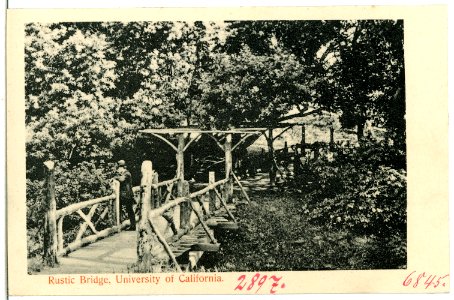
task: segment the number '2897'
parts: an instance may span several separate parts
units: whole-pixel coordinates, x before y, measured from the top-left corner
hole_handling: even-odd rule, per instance
[[[278,291],[276,290],[285,288],[285,283],[281,282],[282,277],[278,277],[274,275],[269,276],[264,274],[257,273],[251,278],[250,282],[245,274],[239,276],[237,280],[239,281],[238,285],[233,289],[236,291],[247,291],[252,291],[256,293],[263,287],[266,288],[270,288],[269,293],[274,294]]]

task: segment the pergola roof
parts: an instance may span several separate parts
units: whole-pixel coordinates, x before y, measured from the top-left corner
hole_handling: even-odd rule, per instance
[[[191,133],[206,133],[210,134],[225,133],[237,134],[254,133],[261,133],[268,129],[266,128],[238,128],[226,130],[206,130],[195,128],[155,128],[149,129],[140,130],[139,133],[152,134],[168,134]]]

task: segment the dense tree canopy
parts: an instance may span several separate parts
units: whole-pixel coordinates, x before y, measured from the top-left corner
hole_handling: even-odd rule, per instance
[[[93,159],[97,161],[113,158],[115,152],[131,145],[139,129],[154,127],[198,126],[208,128],[238,127],[247,124],[274,125],[293,108],[303,113],[314,107],[341,114],[341,123],[346,127],[357,127],[360,136],[366,121],[373,121],[375,126],[386,128],[396,141],[405,141],[405,98],[403,50],[403,21],[384,20],[380,21],[246,21],[224,22],[136,22],[28,24],[26,28],[25,60],[26,64],[26,112],[28,165],[30,170],[39,161],[52,157],[72,163]]]

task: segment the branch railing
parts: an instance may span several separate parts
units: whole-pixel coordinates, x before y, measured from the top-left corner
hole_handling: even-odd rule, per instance
[[[214,172],[210,172],[207,186],[190,194],[188,181],[176,178],[160,182],[158,174],[153,171],[151,161],[145,161],[142,166],[142,178],[141,185],[132,188],[137,205],[135,211],[139,226],[138,242],[138,261],[143,261],[156,254],[152,249],[159,248],[158,241],[175,265],[177,270],[181,270],[168,242],[176,241],[200,224],[203,228],[212,244],[217,245],[216,240],[206,221],[215,211],[222,207],[227,211],[229,218],[235,221],[226,204],[231,196],[231,186],[234,179],[241,186],[233,172],[224,179],[216,181]],[[129,225],[129,220],[120,221],[121,211],[119,181],[112,181],[113,194],[72,204],[60,209],[56,210],[55,183],[52,163],[52,168],[48,167],[46,180],[47,184],[47,207],[45,233],[44,259],[50,267],[58,264],[59,257],[70,253],[82,247],[120,231]],[[68,241],[68,235],[65,239],[65,219],[73,215],[78,216],[81,220],[78,230],[72,231],[73,239]],[[167,231],[168,226],[172,229],[172,235]],[[159,222],[161,217],[167,222]],[[247,194],[243,191],[248,201]],[[101,222],[104,228],[100,228]]]
[[[233,216],[229,210],[224,199],[228,198],[225,187],[232,179],[228,177],[215,182],[214,172],[210,172],[208,185],[200,190],[190,193],[189,190],[189,184],[186,180],[179,179],[175,182],[177,186],[178,196],[171,200],[164,202],[158,207],[153,207],[153,176],[149,175],[153,173],[151,161],[145,161],[142,165],[142,187],[145,189],[141,199],[141,219],[139,222],[138,259],[139,263],[153,261],[162,250],[160,247],[165,251],[177,270],[182,271],[180,267],[169,243],[177,240],[200,224],[204,230],[212,245],[218,245],[216,240],[206,221],[219,207],[216,197],[219,195],[218,188],[224,193],[220,202],[226,210],[229,216]],[[167,226],[159,226],[158,221],[162,216],[172,227],[172,222],[178,223],[180,228],[165,236]],[[173,213],[173,218],[164,217],[168,212],[177,207],[180,209],[179,213]],[[189,205],[181,205],[186,203]]]

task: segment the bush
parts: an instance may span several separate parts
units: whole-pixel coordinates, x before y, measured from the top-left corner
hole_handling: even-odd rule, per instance
[[[406,171],[398,166],[405,166],[405,156],[401,151],[393,150],[389,145],[374,143],[369,141],[357,148],[343,149],[336,149],[337,155],[336,159],[330,162],[323,157],[305,166],[306,170],[300,180],[310,183],[304,191],[304,201],[301,208],[308,221],[321,226],[326,226],[331,230],[345,230],[356,236],[368,236],[375,246],[370,249],[370,263],[374,268],[391,267],[398,267],[406,264]],[[383,253],[387,254],[384,262]]]
[[[318,188],[309,193],[310,202],[303,204],[303,211],[309,219],[333,227],[339,227],[351,229],[361,233],[371,233],[382,235],[396,230],[401,231],[405,230],[406,222],[406,185],[405,172],[392,169],[388,167],[380,166],[376,172],[362,169],[359,170],[349,164],[341,167],[326,166],[326,167],[317,166],[318,174]]]

